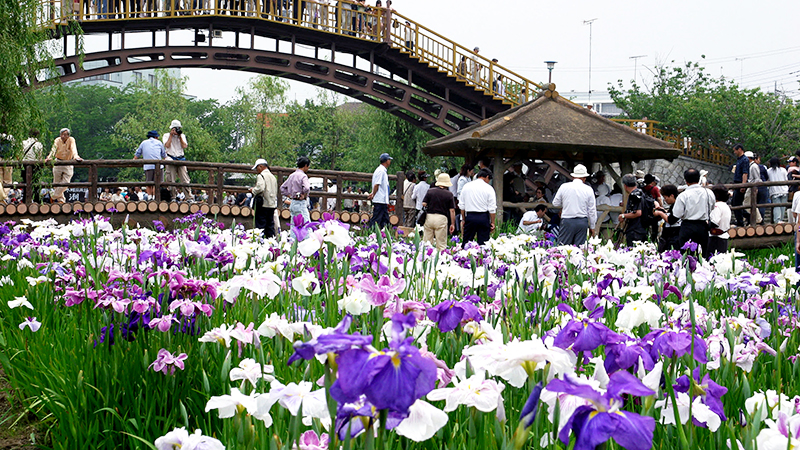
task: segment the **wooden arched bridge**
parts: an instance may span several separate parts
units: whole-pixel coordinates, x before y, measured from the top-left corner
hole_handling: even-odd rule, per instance
[[[463,128],[532,98],[541,86],[449,39],[391,9],[368,7],[362,3],[347,1],[249,0],[43,0],[42,22],[53,29],[53,37],[63,41],[61,58],[56,58],[57,78],[66,81],[130,70],[173,67],[197,67],[240,70],[284,77],[339,92],[380,108],[404,119],[438,137]],[[68,24],[78,22],[85,35],[75,37]],[[77,50],[91,39],[94,45],[86,45],[87,53],[82,55]]]

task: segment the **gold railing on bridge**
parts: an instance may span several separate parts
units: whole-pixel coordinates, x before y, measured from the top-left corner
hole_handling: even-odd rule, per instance
[[[368,6],[363,3],[346,1],[222,0],[42,0],[41,18],[44,24],[52,27],[65,24],[69,21],[96,22],[143,20],[168,17],[174,19],[203,15],[226,16],[237,16],[287,24],[358,39],[382,42],[444,74],[510,106],[515,106],[533,98],[541,86],[391,9]]]
[[[690,158],[722,165],[730,165],[734,163],[733,159],[732,152],[716,146],[693,141],[691,137],[657,127],[661,124],[653,120],[617,119],[611,119],[611,120],[636,129],[641,132],[673,144],[674,147],[681,150],[683,155]]]

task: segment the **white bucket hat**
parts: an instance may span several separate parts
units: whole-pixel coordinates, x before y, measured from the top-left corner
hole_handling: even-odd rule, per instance
[[[268,164],[266,160],[264,159],[258,159],[252,168],[252,170],[254,170],[260,165],[268,166]]]
[[[182,127],[181,123],[180,121],[176,119],[171,122],[170,129],[174,128],[178,128]]]
[[[575,168],[573,173],[570,174],[574,178],[587,178],[591,176],[587,171],[586,167],[582,164],[578,164]]]
[[[451,187],[452,185],[451,179],[448,173],[441,173],[437,176],[437,180],[435,184],[435,185],[441,187]]]

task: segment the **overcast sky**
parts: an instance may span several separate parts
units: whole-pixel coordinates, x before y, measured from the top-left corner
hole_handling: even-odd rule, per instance
[[[800,69],[800,26],[800,0],[782,0],[757,2],[741,1],[673,0],[669,2],[642,1],[586,0],[547,2],[528,0],[502,0],[488,1],[466,0],[393,0],[396,10],[437,32],[469,48],[479,46],[484,57],[499,59],[500,64],[534,81],[547,81],[546,59],[557,61],[552,79],[562,94],[567,95],[572,91],[585,93],[589,88],[589,27],[584,21],[596,18],[592,26],[592,89],[596,95],[606,92],[610,82],[633,80],[635,63],[631,56],[647,55],[638,59],[638,77],[648,83],[651,69],[657,62],[701,61],[711,75],[733,78],[743,86],[773,90],[776,82],[778,88],[797,100]],[[188,94],[227,101],[234,96],[236,87],[245,85],[252,74],[202,69],[183,69],[182,73],[189,77]],[[292,81],[288,98],[301,100],[315,96],[315,87]]]

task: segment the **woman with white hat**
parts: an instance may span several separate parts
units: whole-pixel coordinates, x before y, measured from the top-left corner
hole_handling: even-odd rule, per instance
[[[447,239],[448,231],[453,234],[455,227],[455,203],[453,194],[448,189],[452,184],[448,173],[442,173],[438,175],[434,188],[427,191],[422,203],[427,213],[423,231],[425,240],[436,246],[439,251],[445,250],[447,244]]]

